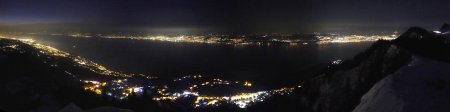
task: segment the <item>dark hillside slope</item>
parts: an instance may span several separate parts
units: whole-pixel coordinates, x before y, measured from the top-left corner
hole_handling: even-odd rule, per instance
[[[412,55],[415,55],[445,62],[450,62],[450,48],[448,35],[436,34],[418,27],[412,27],[399,37],[391,42],[381,41],[377,42],[365,52],[358,55],[352,60],[348,61],[336,66],[331,66],[330,71],[319,76],[307,83],[301,93],[300,93],[303,98],[302,106],[309,111],[320,112],[348,112],[353,110],[357,104],[359,104],[361,97],[376,83],[390,74],[409,63]]]
[[[31,111],[38,112],[55,112],[72,103],[79,106],[83,109],[90,109],[105,106],[115,106],[123,108],[130,108],[129,104],[119,104],[116,102],[112,102],[105,99],[83,89],[80,81],[67,74],[63,69],[51,66],[44,60],[46,56],[41,55],[39,56],[35,55],[36,49],[17,40],[0,39],[0,109],[9,112],[27,112]],[[145,108],[155,110],[156,104],[150,105]]]
[[[399,37],[392,41],[385,41],[381,40],[373,44],[370,48],[354,57],[352,60],[345,60],[340,64],[330,64],[328,68],[314,78],[304,83],[304,86],[293,95],[284,97],[286,99],[291,99],[282,101],[275,99],[271,99],[268,101],[255,106],[254,111],[274,111],[278,110],[293,111],[320,112],[351,112],[360,102],[361,97],[369,91],[376,83],[410,63],[412,59],[412,56],[419,56],[442,62],[450,62],[450,44],[448,32],[446,33],[434,33],[418,27],[412,27]]]

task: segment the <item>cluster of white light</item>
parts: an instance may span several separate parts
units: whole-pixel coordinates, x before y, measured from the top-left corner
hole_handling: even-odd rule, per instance
[[[86,90],[91,91],[99,95],[104,93],[102,92],[105,92],[106,95],[111,96],[115,98],[122,99],[127,98],[130,94],[134,93],[138,94],[142,94],[143,90],[143,87],[139,86],[129,86],[127,83],[127,79],[123,79],[125,80],[113,80],[109,82],[103,82],[91,80],[80,80],[85,83],[84,88]],[[111,88],[109,90],[105,90],[105,86],[110,86],[107,88]]]
[[[398,37],[396,36],[398,35],[393,34],[395,35],[373,35],[369,36],[359,35],[355,35],[337,36],[317,36],[319,40],[318,42],[319,44],[328,43],[341,43],[358,42],[367,42],[371,41],[386,40],[392,40]]]
[[[335,60],[331,63],[334,65],[338,65],[342,63],[344,61],[342,60]]]
[[[285,87],[279,89],[267,91],[262,91],[251,93],[239,93],[235,95],[229,96],[213,96],[199,95],[198,92],[188,91],[187,90],[182,93],[173,93],[172,95],[168,94],[164,94],[165,90],[160,91],[163,96],[159,97],[154,97],[153,100],[158,100],[156,101],[165,100],[172,100],[172,101],[187,97],[197,97],[195,101],[194,102],[194,107],[216,106],[220,105],[221,102],[231,103],[236,105],[241,108],[245,108],[252,104],[253,103],[259,102],[263,102],[264,100],[272,95],[278,94],[279,95],[286,95],[291,93],[296,89],[294,88],[289,88]],[[301,88],[300,84],[297,88]]]

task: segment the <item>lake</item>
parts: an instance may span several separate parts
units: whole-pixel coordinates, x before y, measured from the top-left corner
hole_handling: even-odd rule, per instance
[[[106,66],[113,70],[136,73],[142,73],[163,78],[172,78],[180,76],[200,74],[205,75],[211,75],[227,79],[236,80],[246,80],[254,82],[254,84],[269,87],[273,87],[282,86],[286,84],[297,83],[305,79],[305,71],[321,63],[328,63],[337,59],[347,59],[351,58],[358,53],[368,48],[374,42],[346,43],[338,43],[318,44],[312,43],[305,45],[292,46],[286,45],[274,45],[268,46],[246,45],[242,46],[219,44],[185,43],[162,42],[158,41],[142,40],[120,39],[92,38],[78,38],[63,36],[35,36],[30,38],[37,40],[37,42],[51,46],[70,53],[74,55],[80,56]]]

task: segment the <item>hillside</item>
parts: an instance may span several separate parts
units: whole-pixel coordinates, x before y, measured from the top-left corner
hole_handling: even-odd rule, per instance
[[[387,41],[381,40],[373,44],[369,49],[357,55],[353,59],[345,60],[339,64],[330,64],[326,70],[324,70],[314,78],[304,83],[304,86],[293,95],[287,97],[275,98],[271,99],[267,102],[255,106],[253,111],[274,111],[278,110],[289,111],[328,112],[362,112],[369,111],[378,112],[383,111],[387,112],[392,111],[400,111],[405,112],[425,110],[431,108],[435,111],[444,111],[450,109],[444,105],[449,105],[450,98],[448,92],[450,89],[444,85],[449,84],[450,67],[448,65],[450,58],[450,48],[448,31],[446,31],[448,25],[444,25],[438,33],[434,33],[418,27],[412,27],[394,41]],[[435,97],[430,97],[434,95],[438,95]],[[409,82],[417,82],[412,84]],[[442,98],[439,100],[435,99]]]

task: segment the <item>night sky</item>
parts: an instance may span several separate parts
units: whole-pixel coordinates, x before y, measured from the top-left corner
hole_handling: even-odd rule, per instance
[[[182,32],[296,32],[307,33],[316,32],[387,32],[395,30],[401,30],[411,26],[419,26],[429,28],[435,28],[446,22],[450,22],[450,0],[144,0],[140,1],[136,0],[0,0],[0,28],[4,30],[9,28],[36,29],[55,30],[55,29],[71,31],[71,30],[98,31],[124,31],[163,32],[167,31]]]

